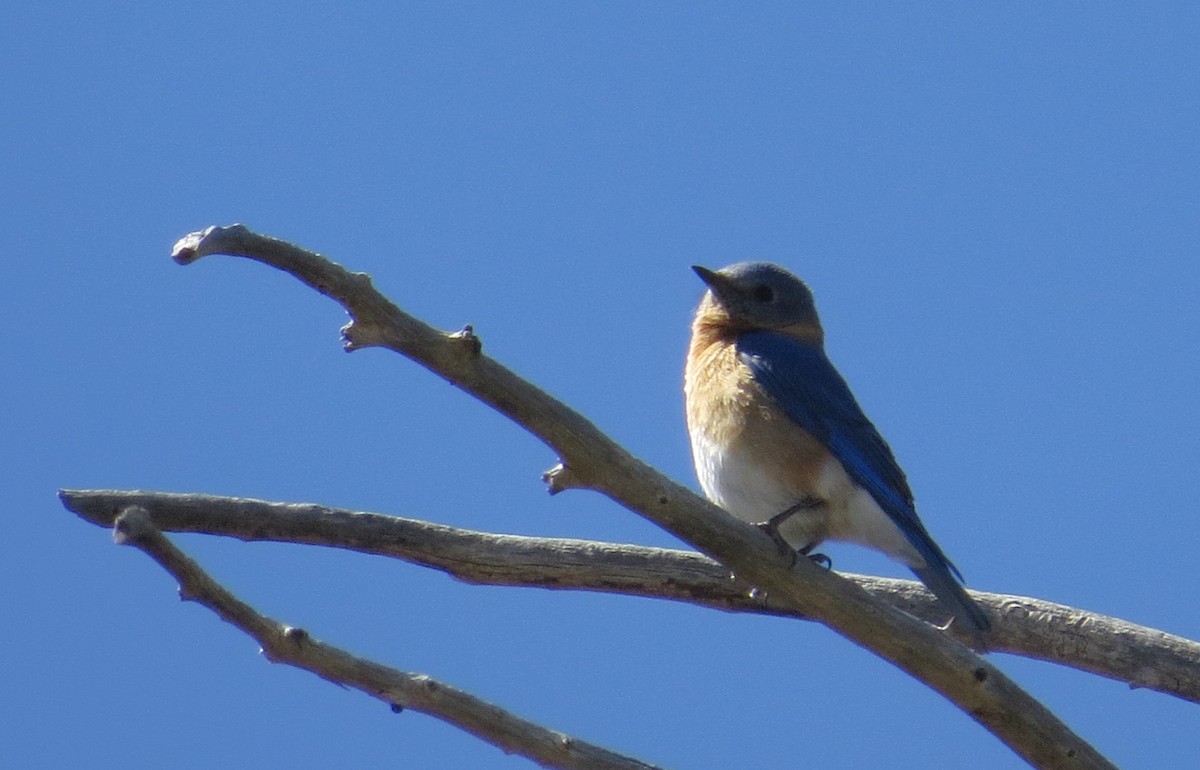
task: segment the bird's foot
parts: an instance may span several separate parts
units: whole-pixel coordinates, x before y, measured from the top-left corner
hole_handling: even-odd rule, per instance
[[[824,502],[818,498],[806,497],[764,522],[756,523],[757,527],[771,538],[778,548],[781,554],[792,558],[788,568],[795,566],[797,554],[806,556],[827,569],[831,568],[831,560],[823,554],[810,555],[810,551],[817,543],[812,543],[797,551],[781,536],[780,529],[791,517],[800,512],[820,507]]]
[[[832,569],[832,559],[823,553],[811,553],[812,549],[818,544],[810,543],[809,545],[799,550],[799,553],[806,556],[819,566],[827,570]]]
[[[826,570],[832,570],[832,559],[823,553],[806,553],[809,559],[819,566]]]
[[[777,516],[765,522],[756,523],[755,526],[769,536],[776,546],[782,556],[790,557],[789,570],[795,565],[797,553],[783,538],[778,529]]]

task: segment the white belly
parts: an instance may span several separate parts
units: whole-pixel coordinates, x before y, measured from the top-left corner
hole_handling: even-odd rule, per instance
[[[752,523],[761,523],[797,504],[804,496],[780,483],[771,475],[749,460],[745,451],[720,447],[695,432],[692,437],[692,450],[698,478],[705,495],[713,502],[741,520]],[[803,510],[790,517],[780,530],[780,534],[794,548],[803,548],[824,540],[828,513],[825,508],[811,510]]]
[[[787,520],[780,529],[781,536],[794,548],[801,549],[828,539],[854,542],[883,552],[911,566],[921,567],[924,562],[894,522],[883,512],[870,494],[856,485],[836,459],[829,458],[823,466],[813,490],[795,490],[750,461],[744,448],[720,447],[697,430],[692,436],[692,450],[698,478],[705,495],[713,502],[741,520],[753,523],[762,523],[793,506],[809,495],[825,502],[815,509],[801,510]]]

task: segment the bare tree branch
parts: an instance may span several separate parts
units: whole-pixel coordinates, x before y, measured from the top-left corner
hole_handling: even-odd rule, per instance
[[[114,518],[114,541],[141,549],[178,580],[181,598],[201,604],[258,641],[267,659],[306,670],[334,683],[354,688],[389,704],[396,710],[407,708],[434,716],[477,736],[508,753],[518,753],[546,767],[585,770],[651,770],[655,767],[534,724],[431,677],[399,671],[356,656],[314,639],[303,629],[285,625],[262,615],[221,586],[173,544],[155,527],[148,511],[135,505]]]
[[[596,489],[718,560],[744,580],[901,668],[943,695],[1033,765],[1046,768],[1113,767],[1104,757],[995,667],[946,634],[872,596],[857,585],[804,559],[790,560],[757,528],[739,521],[633,457],[583,417],[481,353],[481,344],[470,328],[456,334],[443,334],[401,311],[372,287],[368,275],[350,272],[316,254],[238,226],[213,227],[186,236],[175,245],[173,259],[187,265],[211,253],[247,257],[287,272],[342,305],[352,318],[343,331],[348,350],[372,346],[386,347],[409,357],[514,420],[555,450],[563,463],[545,476],[552,492],[572,487]]]
[[[717,609],[808,619],[803,614],[738,581],[723,566],[695,552],[569,539],[529,537],[486,533],[404,518],[303,504],[288,504],[219,496],[100,490],[63,490],[59,495],[67,508],[99,526],[111,527],[120,512],[134,505],[148,511],[157,527],[166,531],[207,533],[245,540],[305,543],[391,557],[440,570],[468,583],[604,592],[681,601]],[[995,622],[989,643],[991,650],[1052,662],[1200,703],[1200,643],[1121,620],[1033,598],[972,591],[971,596],[989,611]],[[935,597],[916,581],[841,574],[899,609],[936,624],[945,612]]]

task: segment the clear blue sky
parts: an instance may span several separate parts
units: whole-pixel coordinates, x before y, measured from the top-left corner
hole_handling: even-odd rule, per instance
[[[538,441],[409,362],[384,351],[340,352],[340,309],[286,276],[248,262],[215,258],[181,269],[167,255],[184,232],[238,220],[367,272],[402,306],[442,329],[474,323],[489,353],[583,411],[631,451],[694,487],[682,416],[681,367],[690,313],[702,290],[688,266],[760,259],[782,263],[811,282],[828,331],[830,353],[905,466],[927,525],[976,588],[1047,598],[1199,638],[1196,480],[1200,466],[1200,51],[1198,10],[1187,4],[895,8],[892,4],[449,4],[237,4],[13,4],[0,16],[0,191],[6,266],[0,288],[0,459],[8,509],[0,559],[4,615],[0,761],[14,767],[530,767],[451,728],[263,661],[251,640],[174,595],[174,583],[153,563],[61,509],[57,487],[116,487],[242,495],[380,511],[494,531],[673,545],[673,539],[603,498],[582,492],[548,498],[538,476],[556,460]],[[1018,766],[1015,756],[936,695],[819,626],[619,598],[472,587],[403,563],[342,553],[187,536],[178,541],[259,610],[397,667],[431,674],[553,727],[672,768]],[[1200,707],[1056,667],[998,655],[993,659],[1116,762],[1129,767],[1188,767],[1200,758]],[[827,549],[838,569],[905,575],[886,559],[838,545]]]

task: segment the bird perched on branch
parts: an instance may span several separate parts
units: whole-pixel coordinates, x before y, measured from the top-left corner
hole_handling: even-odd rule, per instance
[[[886,442],[863,413],[847,385],[824,352],[824,335],[810,289],[799,279],[776,265],[758,262],[737,264],[715,271],[699,266],[692,267],[708,287],[694,318],[685,374],[687,418],[696,473],[707,498],[738,518],[759,525],[802,555],[826,539],[848,541],[871,547],[905,563],[976,638],[991,626],[987,616],[961,587],[961,575],[930,536],[918,516],[907,480]]]

